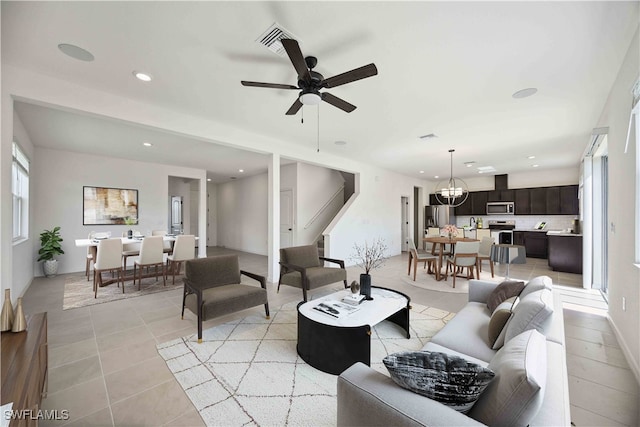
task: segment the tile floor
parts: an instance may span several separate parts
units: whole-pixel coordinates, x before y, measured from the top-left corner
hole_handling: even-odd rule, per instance
[[[64,311],[62,307],[64,275],[48,279],[36,278],[24,296],[26,314],[47,311],[49,324],[49,395],[43,402],[43,409],[68,409],[71,417],[66,426],[202,426],[202,420],[156,351],[156,344],[193,333],[196,329],[195,317],[190,313],[180,320],[181,288],[157,294]],[[564,309],[572,421],[577,426],[601,426],[638,425],[638,385],[625,359],[605,315],[606,306],[597,292],[582,292],[580,275],[550,272],[544,260],[529,259],[526,265],[511,266],[510,277],[526,279],[543,274],[550,275],[559,286],[567,303]],[[456,312],[466,303],[467,295],[429,290],[410,285],[403,279],[406,275],[407,259],[404,254],[389,259],[383,268],[372,272],[374,284],[384,282],[384,286],[395,288],[410,295],[414,302]],[[285,286],[276,294],[276,284],[269,284],[270,305],[276,307],[284,303],[300,299],[300,290]],[[262,274],[266,274],[266,257],[240,252],[242,269]],[[204,328],[247,314],[243,312],[205,323]],[[348,271],[350,281],[358,277],[360,270],[354,267]],[[504,274],[503,268],[497,267],[495,281]],[[233,251],[209,248],[209,254]],[[491,278],[486,267],[481,278]],[[63,423],[41,422],[43,426]]]

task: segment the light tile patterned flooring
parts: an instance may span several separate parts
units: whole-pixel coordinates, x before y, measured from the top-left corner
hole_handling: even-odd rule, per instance
[[[72,417],[65,425],[82,426],[202,426],[203,422],[185,394],[157,353],[156,344],[193,333],[196,329],[195,317],[188,312],[184,320],[180,320],[181,286],[167,292],[64,311],[62,307],[64,275],[48,279],[36,278],[24,296],[26,314],[47,311],[49,323],[49,395],[43,402],[43,409],[68,409]],[[577,426],[638,425],[638,386],[602,309],[605,305],[597,292],[581,291],[581,276],[549,271],[545,260],[529,259],[525,265],[511,266],[510,277],[526,279],[543,274],[550,275],[556,284],[560,284],[567,304],[564,310],[572,421]],[[427,290],[406,283],[407,255],[403,254],[389,259],[383,268],[372,272],[374,284],[395,288],[410,295],[414,302],[456,312],[466,303],[467,295]],[[269,284],[269,299],[272,307],[300,299],[300,290],[285,286],[276,294],[276,284]],[[240,252],[242,269],[266,275],[266,257]],[[247,311],[204,323],[204,328],[246,315]],[[355,267],[348,270],[349,281],[357,279],[361,271]],[[232,251],[216,248],[209,248],[209,255]],[[499,281],[504,269],[498,266],[495,279]],[[418,280],[432,280],[423,271]],[[42,426],[63,424],[59,422],[41,422]],[[481,278],[491,278],[486,266]],[[592,312],[584,312],[585,305]],[[444,287],[451,283],[441,282]]]

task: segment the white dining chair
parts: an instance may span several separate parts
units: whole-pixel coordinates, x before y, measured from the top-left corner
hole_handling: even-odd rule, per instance
[[[494,243],[494,239],[491,237],[483,237],[480,244],[478,255],[478,262],[479,272],[483,271],[482,270],[482,261],[489,261],[490,269],[492,279],[494,276],[494,263],[490,256],[491,252],[491,248]]]
[[[172,254],[168,255],[167,260],[167,274],[172,273],[172,284],[175,284],[176,268],[178,275],[183,262],[195,258],[195,235],[178,235],[176,238]]]
[[[474,278],[473,272],[475,267],[477,274],[477,278],[479,279],[478,263],[477,259],[480,242],[477,241],[473,242],[464,242],[463,241],[456,243],[454,253],[454,254],[448,257],[445,272],[445,281],[447,280],[450,266],[452,268],[453,282],[453,288],[455,288],[455,282],[458,271],[467,268],[468,270],[466,277],[467,279]]]
[[[175,243],[170,240],[164,240],[163,243],[163,252],[166,253],[172,253],[173,249],[173,244]],[[166,236],[168,233],[164,230],[152,230],[151,235],[154,236]]]
[[[96,258],[94,263],[93,282],[94,298],[97,298],[97,290],[102,284],[102,272],[107,271],[116,272],[118,287],[120,286],[120,282],[122,281],[122,291],[125,292],[121,259],[122,247],[122,240],[118,238],[100,240],[98,244]]]
[[[87,248],[86,260],[85,269],[85,273],[88,281],[90,280],[91,264],[93,262],[95,262],[97,246],[89,245]],[[88,239],[90,243],[94,236],[94,232],[89,232]]]
[[[157,281],[158,275],[158,267],[160,267],[163,279],[163,285],[166,285],[166,278],[164,270],[163,240],[163,236],[151,236],[143,239],[141,244],[139,258],[134,261],[134,275],[133,282],[135,286],[136,277],[138,280],[138,290],[141,290],[142,268],[145,267],[155,267],[155,276]],[[139,270],[139,276],[137,273]]]

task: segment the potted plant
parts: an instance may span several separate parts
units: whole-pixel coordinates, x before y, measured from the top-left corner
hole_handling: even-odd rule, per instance
[[[44,230],[40,235],[41,247],[39,251],[39,257],[37,261],[44,261],[43,265],[43,269],[45,276],[49,277],[57,275],[58,263],[54,256],[64,254],[60,244],[63,240],[60,234],[60,227],[57,226],[51,230]]]
[[[383,265],[387,258],[386,253],[388,248],[383,239],[377,238],[370,244],[365,241],[363,246],[354,243],[354,253],[350,258],[356,262],[356,265],[364,269],[365,273],[360,274],[360,292],[367,300],[371,300],[371,280],[370,271],[380,267]]]

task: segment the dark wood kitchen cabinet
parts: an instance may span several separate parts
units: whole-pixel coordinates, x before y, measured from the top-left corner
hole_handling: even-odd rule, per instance
[[[548,265],[555,271],[574,273],[578,274],[582,274],[582,235],[548,235]]]
[[[524,237],[526,232],[518,231],[514,231],[513,234],[513,244],[516,245],[523,246],[525,245],[524,241]]]
[[[526,257],[536,258],[547,259],[548,255],[548,240],[546,232],[536,232],[533,231],[529,232],[525,232],[524,237],[524,244],[526,252]]]
[[[543,187],[539,188],[533,188],[529,189],[530,197],[530,214],[535,215],[543,215],[547,214],[547,195],[546,188]]]
[[[518,189],[514,190],[515,214],[518,215],[528,215],[531,213],[530,200],[530,189],[526,188],[524,189]]]
[[[469,193],[469,194],[466,201],[461,205],[456,207],[455,210],[455,214],[458,216],[469,216],[473,215],[472,210],[472,199],[473,193]]]
[[[560,213],[570,215],[578,215],[579,213],[578,185],[570,185],[566,186],[560,187]]]
[[[554,215],[558,215],[561,213],[560,204],[560,187],[547,187],[546,190],[546,214]]]
[[[472,215],[478,216],[482,216],[486,215],[486,206],[488,199],[488,192],[486,191],[477,192],[471,193],[472,197]]]

